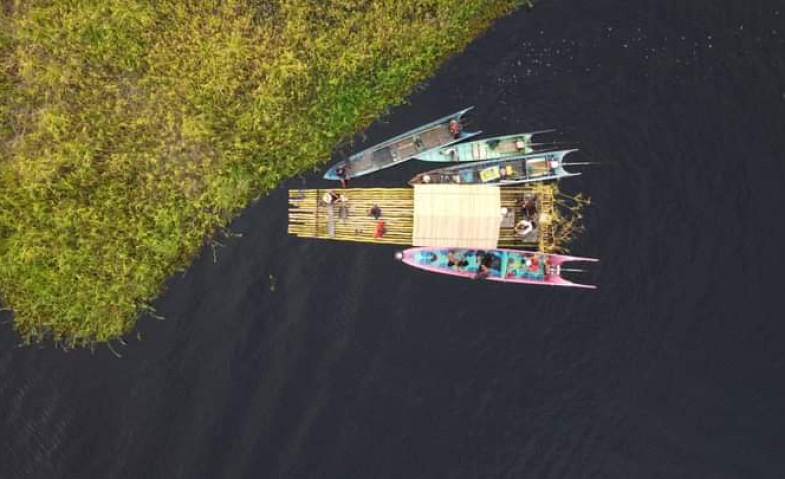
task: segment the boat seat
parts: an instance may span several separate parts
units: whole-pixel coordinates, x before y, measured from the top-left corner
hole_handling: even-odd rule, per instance
[[[512,153],[518,152],[521,148],[517,145],[517,142],[507,141],[506,142],[502,142],[499,146],[497,150],[498,152],[503,154]]]
[[[427,150],[456,140],[449,131],[449,129],[446,124],[443,125],[438,125],[430,129],[420,133],[419,137],[423,145],[423,149]]]
[[[547,174],[549,171],[548,162],[544,159],[536,159],[538,160],[528,161],[527,164],[527,170],[529,175],[534,176],[539,176]]]
[[[384,164],[393,162],[394,158],[391,149],[388,147],[373,152],[373,162],[377,164]]]

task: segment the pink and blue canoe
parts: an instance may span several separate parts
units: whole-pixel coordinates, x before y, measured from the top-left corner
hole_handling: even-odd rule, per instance
[[[567,262],[597,262],[597,259],[545,253],[505,249],[479,249],[428,247],[415,247],[396,253],[396,258],[413,267],[436,273],[467,278],[510,283],[535,284],[595,289],[596,286],[571,282],[561,276],[562,272],[568,270],[562,267]]]

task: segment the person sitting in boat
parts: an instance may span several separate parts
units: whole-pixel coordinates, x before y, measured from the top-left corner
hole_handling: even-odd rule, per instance
[[[338,176],[342,186],[342,188],[346,188],[346,185],[349,178],[348,170],[349,166],[345,166],[341,165],[343,166],[338,166],[336,169],[336,175]]]
[[[540,264],[540,260],[539,255],[532,253],[525,253],[524,256],[524,260],[525,270],[531,272],[538,272]]]
[[[462,128],[460,123],[458,120],[454,119],[449,122],[448,127],[449,132],[453,135],[454,138],[459,138],[461,133]]]
[[[489,277],[491,272],[491,269],[493,265],[494,255],[479,251],[477,256],[479,261],[479,267],[474,279],[485,279]]]
[[[521,261],[515,258],[510,258],[508,261],[506,274],[504,275],[508,278],[514,278],[519,276],[523,268]]]
[[[458,258],[453,250],[447,252],[447,267],[453,267],[460,270],[468,266],[468,261],[464,258]]]

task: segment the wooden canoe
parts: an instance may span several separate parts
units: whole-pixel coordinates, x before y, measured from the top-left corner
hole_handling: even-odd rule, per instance
[[[579,175],[581,173],[571,173],[564,169],[563,160],[566,155],[577,150],[573,149],[541,153],[536,153],[513,158],[505,158],[455,165],[423,172],[409,180],[409,185],[430,184],[468,184],[509,185],[540,181],[556,180],[562,178]]]
[[[357,153],[342,161],[335,164],[325,173],[324,178],[330,180],[338,180],[342,179],[341,169],[343,169],[343,179],[348,179],[360,177],[399,164],[436,149],[473,137],[481,132],[466,132],[463,127],[463,116],[474,107],[470,107],[414,129]]]
[[[541,131],[500,136],[449,145],[416,155],[417,160],[432,162],[466,162],[481,161],[502,158],[516,157],[534,152],[533,138],[536,134],[549,132],[553,130]]]
[[[563,264],[571,261],[597,262],[597,259],[506,249],[488,249],[484,250],[457,248],[420,247],[410,248],[396,254],[396,258],[413,267],[436,273],[467,278],[509,283],[535,284],[595,289],[596,286],[571,282],[561,276]]]

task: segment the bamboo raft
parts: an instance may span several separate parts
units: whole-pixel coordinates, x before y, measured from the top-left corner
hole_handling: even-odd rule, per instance
[[[414,203],[414,188],[358,188],[337,190],[323,189],[297,189],[289,191],[289,233],[301,237],[384,244],[413,245]],[[554,228],[558,215],[555,209],[554,195],[557,190],[554,184],[533,184],[522,186],[500,188],[501,206],[509,212],[502,220],[499,232],[498,247],[519,247],[542,250],[552,250],[556,244],[554,240]],[[519,219],[519,201],[527,195],[536,197],[539,221],[536,232],[523,238],[515,234],[514,227]],[[377,222],[368,212],[375,204],[381,209],[385,227],[384,235],[376,239],[375,234]],[[348,201],[327,204],[322,197],[331,191],[344,195]]]

